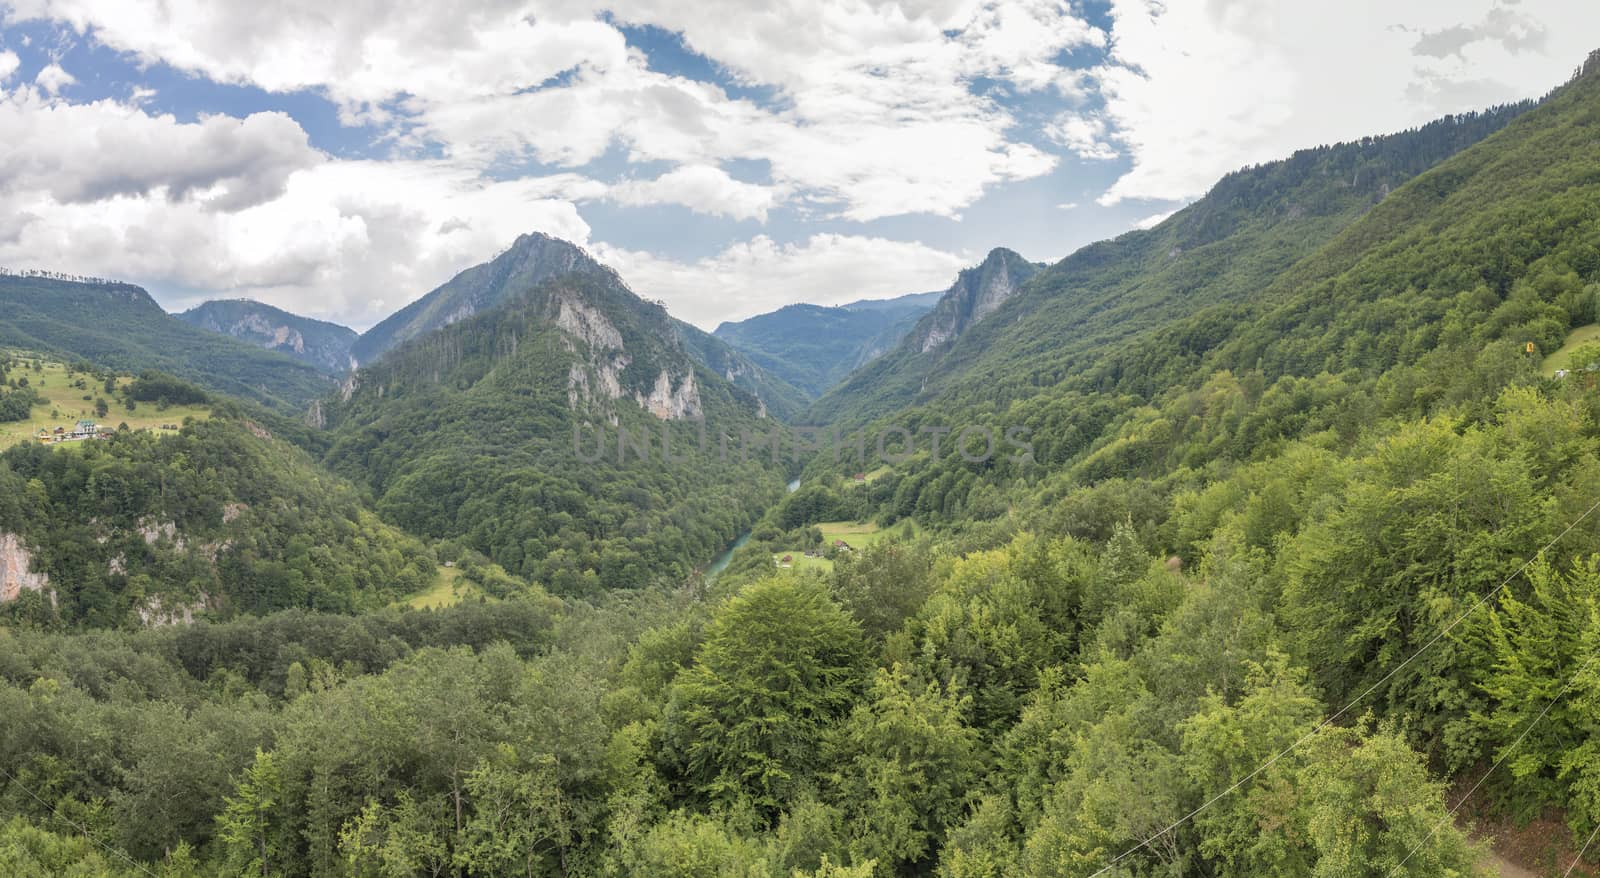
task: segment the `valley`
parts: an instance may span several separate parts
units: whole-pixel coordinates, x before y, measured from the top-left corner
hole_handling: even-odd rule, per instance
[[[1242,165],[1175,206],[1043,263],[988,239],[954,256],[918,239],[863,244],[828,223],[1042,239],[1004,200],[967,214],[924,208],[915,223],[845,199],[892,170],[871,162],[802,198],[814,237],[778,242],[803,166],[746,159],[601,182],[574,122],[558,148],[506,154],[563,168],[540,185],[462,200],[539,220],[503,238],[487,216],[408,212],[385,253],[434,248],[316,303],[317,314],[372,314],[364,332],[238,296],[238,286],[311,303],[318,273],[244,266],[227,296],[143,287],[44,271],[0,276],[0,875],[109,878],[587,876],[802,878],[1414,878],[1600,874],[1600,391],[1600,61],[1600,50],[1545,94]],[[663,73],[631,24],[612,46],[629,74],[676,93],[672,148],[687,155],[720,137],[755,152],[762,91],[748,70],[718,67],[736,84],[692,80],[699,44],[671,31],[682,68]],[[722,200],[663,232],[709,243],[720,223],[761,225],[759,240],[680,260],[590,238],[587,225],[636,208],[660,227],[681,192]],[[1076,163],[1122,161],[1109,110],[1046,130]],[[439,111],[420,92],[406,101],[340,105],[370,126],[403,109],[415,127],[486,122]],[[1001,65],[970,76],[997,84],[984,113],[1046,88]],[[163,193],[202,212],[231,210],[228,175]],[[612,70],[588,61],[514,90],[529,103]],[[408,198],[458,184],[439,149],[414,162]],[[869,245],[907,279],[852,286]],[[335,211],[349,249],[391,227]],[[595,153],[627,166],[653,143],[641,136]],[[818,431],[865,437],[856,455],[817,442]],[[1031,151],[987,154],[1019,175]],[[621,17],[576,23],[602,39]],[[651,120],[642,98],[610,113]],[[891,30],[929,23],[898,7]]]

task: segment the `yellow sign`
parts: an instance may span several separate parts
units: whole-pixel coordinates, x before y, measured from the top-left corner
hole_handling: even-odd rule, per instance
[[[1531,354],[1535,353],[1535,344],[1531,341],[1526,344],[1526,353]]]

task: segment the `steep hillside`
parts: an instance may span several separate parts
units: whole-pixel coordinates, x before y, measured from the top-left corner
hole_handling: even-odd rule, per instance
[[[735,386],[752,394],[760,401],[762,410],[783,421],[790,421],[803,411],[813,395],[794,385],[774,370],[762,366],[751,356],[709,333],[683,321],[673,320],[673,324],[684,350],[712,372],[721,376]]]
[[[738,322],[725,322],[716,328],[714,335],[743,352],[770,373],[784,378],[813,400],[853,370],[890,350],[935,303],[942,293],[910,295],[888,300],[864,300],[837,307],[796,304]]]
[[[346,327],[293,314],[263,303],[240,299],[210,301],[177,315],[180,320],[203,329],[229,336],[266,349],[282,353],[334,375],[341,375],[354,366],[350,352],[358,334]]]
[[[360,364],[369,364],[385,352],[407,341],[490,309],[547,279],[573,273],[604,276],[612,273],[575,245],[537,232],[521,236],[505,251],[489,262],[464,270],[449,281],[401,309],[362,334],[352,347],[352,353]]]
[[[1321,248],[1406,181],[1503,128],[1535,105],[1526,101],[1480,113],[1449,117],[1400,134],[1299,151],[1288,159],[1238,171],[1222,179],[1206,196],[1154,228],[1085,247],[1030,279],[1021,290],[950,342],[937,332],[912,335],[899,348],[856,373],[815,405],[809,417],[820,422],[859,422],[950,393],[984,397],[993,402],[1031,395],[1083,370],[1145,332],[1213,306],[1249,300],[1265,293],[1284,271]]]
[[[193,422],[173,436],[131,431],[59,448],[25,444],[0,454],[0,617],[107,627],[150,625],[298,607],[334,611],[377,608],[435,579],[435,561],[419,542],[376,519],[350,484],[323,471],[307,456],[222,405],[211,420]]]
[[[334,380],[313,367],[244,342],[194,327],[165,312],[143,289],[129,284],[80,282],[28,276],[0,275],[0,347],[37,351],[70,360],[82,360],[119,371],[136,373],[155,368],[224,393],[258,402],[282,411],[303,411],[304,404],[328,392]]]
[[[327,461],[337,470],[371,487],[384,518],[420,535],[457,539],[516,572],[569,594],[681,579],[708,561],[781,492],[785,471],[767,456],[745,462],[737,452],[744,432],[763,437],[780,425],[761,415],[762,402],[696,360],[681,341],[679,326],[660,306],[639,300],[613,273],[566,273],[525,290],[500,306],[408,342],[353,375],[341,394],[326,401],[318,414],[335,439]],[[633,436],[625,462],[619,459],[618,427]],[[673,461],[662,460],[662,435],[670,436]],[[736,451],[725,461],[719,452],[726,437]],[[652,446],[647,461],[636,450],[642,441]],[[708,448],[697,450],[703,424]]]

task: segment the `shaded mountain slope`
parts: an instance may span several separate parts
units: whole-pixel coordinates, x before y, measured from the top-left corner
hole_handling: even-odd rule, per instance
[[[252,300],[239,299],[209,301],[177,315],[180,320],[203,329],[229,336],[263,348],[285,354],[334,375],[341,375],[353,367],[350,351],[357,337],[356,331],[340,325],[304,317]]]

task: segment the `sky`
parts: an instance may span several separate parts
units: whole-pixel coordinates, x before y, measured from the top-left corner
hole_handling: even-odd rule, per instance
[[[1088,243],[1152,224],[1203,194],[1224,173],[1312,146],[1402,130],[1448,114],[1541,95],[1567,79],[1600,40],[1600,5],[1591,0],[761,0],[480,0],[0,0],[0,267],[59,271],[134,281],[173,311],[213,298],[250,298],[361,330],[532,230],[575,241],[620,272],[636,293],[707,329],[798,301],[828,304],[941,289],[996,245],[1051,262]]]

